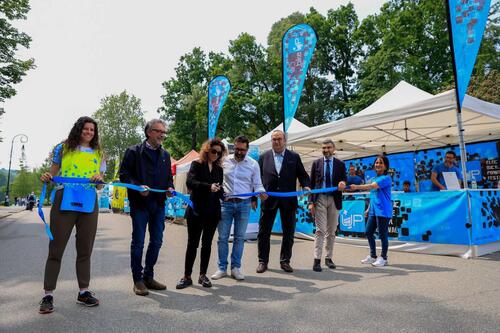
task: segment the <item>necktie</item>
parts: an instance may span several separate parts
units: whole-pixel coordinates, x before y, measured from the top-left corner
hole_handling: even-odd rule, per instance
[[[325,184],[327,188],[332,187],[331,171],[330,162],[332,162],[328,159],[324,162],[326,162],[325,182]]]

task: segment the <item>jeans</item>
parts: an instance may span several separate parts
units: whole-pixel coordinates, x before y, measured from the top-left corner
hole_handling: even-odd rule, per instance
[[[160,206],[155,200],[148,200],[145,207],[131,207],[132,229],[131,256],[131,267],[134,282],[139,282],[146,278],[153,278],[154,274],[154,265],[156,264],[160,249],[162,245],[163,235],[165,227],[165,211],[164,206]],[[143,272],[142,259],[146,229],[149,223],[149,243],[146,255],[144,271]]]
[[[366,227],[366,235],[370,248],[370,256],[373,258],[377,258],[376,251],[376,247],[374,233],[376,229],[378,229],[379,239],[380,237],[382,248],[381,256],[383,259],[387,259],[388,245],[388,225],[391,218],[385,217],[369,215]]]
[[[231,269],[241,267],[241,260],[243,253],[245,236],[251,208],[251,200],[247,199],[240,202],[221,202],[221,220],[218,225],[218,266],[220,270],[225,271],[227,270],[228,262],[228,241],[232,225],[234,219],[233,244],[231,256]]]

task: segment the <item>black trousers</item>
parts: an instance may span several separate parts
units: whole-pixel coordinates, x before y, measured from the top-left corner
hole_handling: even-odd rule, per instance
[[[188,214],[187,219],[188,240],[186,252],[185,265],[185,269],[184,274],[189,277],[192,273],[192,268],[195,261],[200,240],[201,239],[202,244],[200,258],[200,274],[206,274],[210,258],[212,241],[219,221],[219,219],[215,219],[207,216],[197,216],[193,214]]]
[[[296,209],[290,209],[290,207],[286,207],[285,203],[280,202],[275,209],[261,211],[261,215],[259,223],[258,242],[258,254],[259,262],[267,264],[269,260],[270,244],[270,238],[276,215],[279,207],[283,234],[281,246],[280,258],[280,262],[284,262],[289,263],[292,255],[292,249],[294,242],[294,237],[296,221]]]

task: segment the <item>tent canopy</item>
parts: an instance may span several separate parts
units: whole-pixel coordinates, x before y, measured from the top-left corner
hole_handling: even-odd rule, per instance
[[[259,138],[251,142],[250,145],[257,145],[262,151],[261,147],[265,147],[270,148],[271,138],[272,132],[276,130],[283,130],[283,123],[280,123],[278,126],[271,131]],[[295,133],[299,132],[304,131],[310,128],[301,122],[299,121],[294,118],[287,132],[290,133]]]
[[[176,172],[177,174],[185,172],[188,172],[192,161],[198,159],[199,157],[199,153],[194,150],[191,150],[191,151],[181,158],[176,162]]]
[[[337,156],[342,159],[351,159],[383,153],[395,153],[434,148],[458,144],[455,91],[451,90],[434,96],[404,82],[400,82],[397,86],[371,105],[354,116],[310,128],[310,129],[289,135],[288,144],[303,156],[303,160],[307,161],[321,156],[321,142],[327,138],[333,139],[336,143]],[[465,143],[500,139],[500,106],[466,95],[462,109],[462,119]]]

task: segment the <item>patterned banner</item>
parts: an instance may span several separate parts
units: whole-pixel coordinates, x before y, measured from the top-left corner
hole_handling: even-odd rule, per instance
[[[491,0],[448,0],[448,18],[451,29],[450,33],[452,42],[455,73],[455,77],[458,101],[460,109],[466,92],[485,28]]]
[[[297,108],[308,68],[316,45],[317,39],[315,31],[307,24],[299,24],[289,29],[284,35],[282,40],[283,74],[284,115],[284,131],[286,132],[291,124]]]
[[[208,87],[208,138],[210,139],[214,138],[219,118],[224,104],[230,91],[231,87],[229,80],[224,76],[217,76],[211,80]]]

